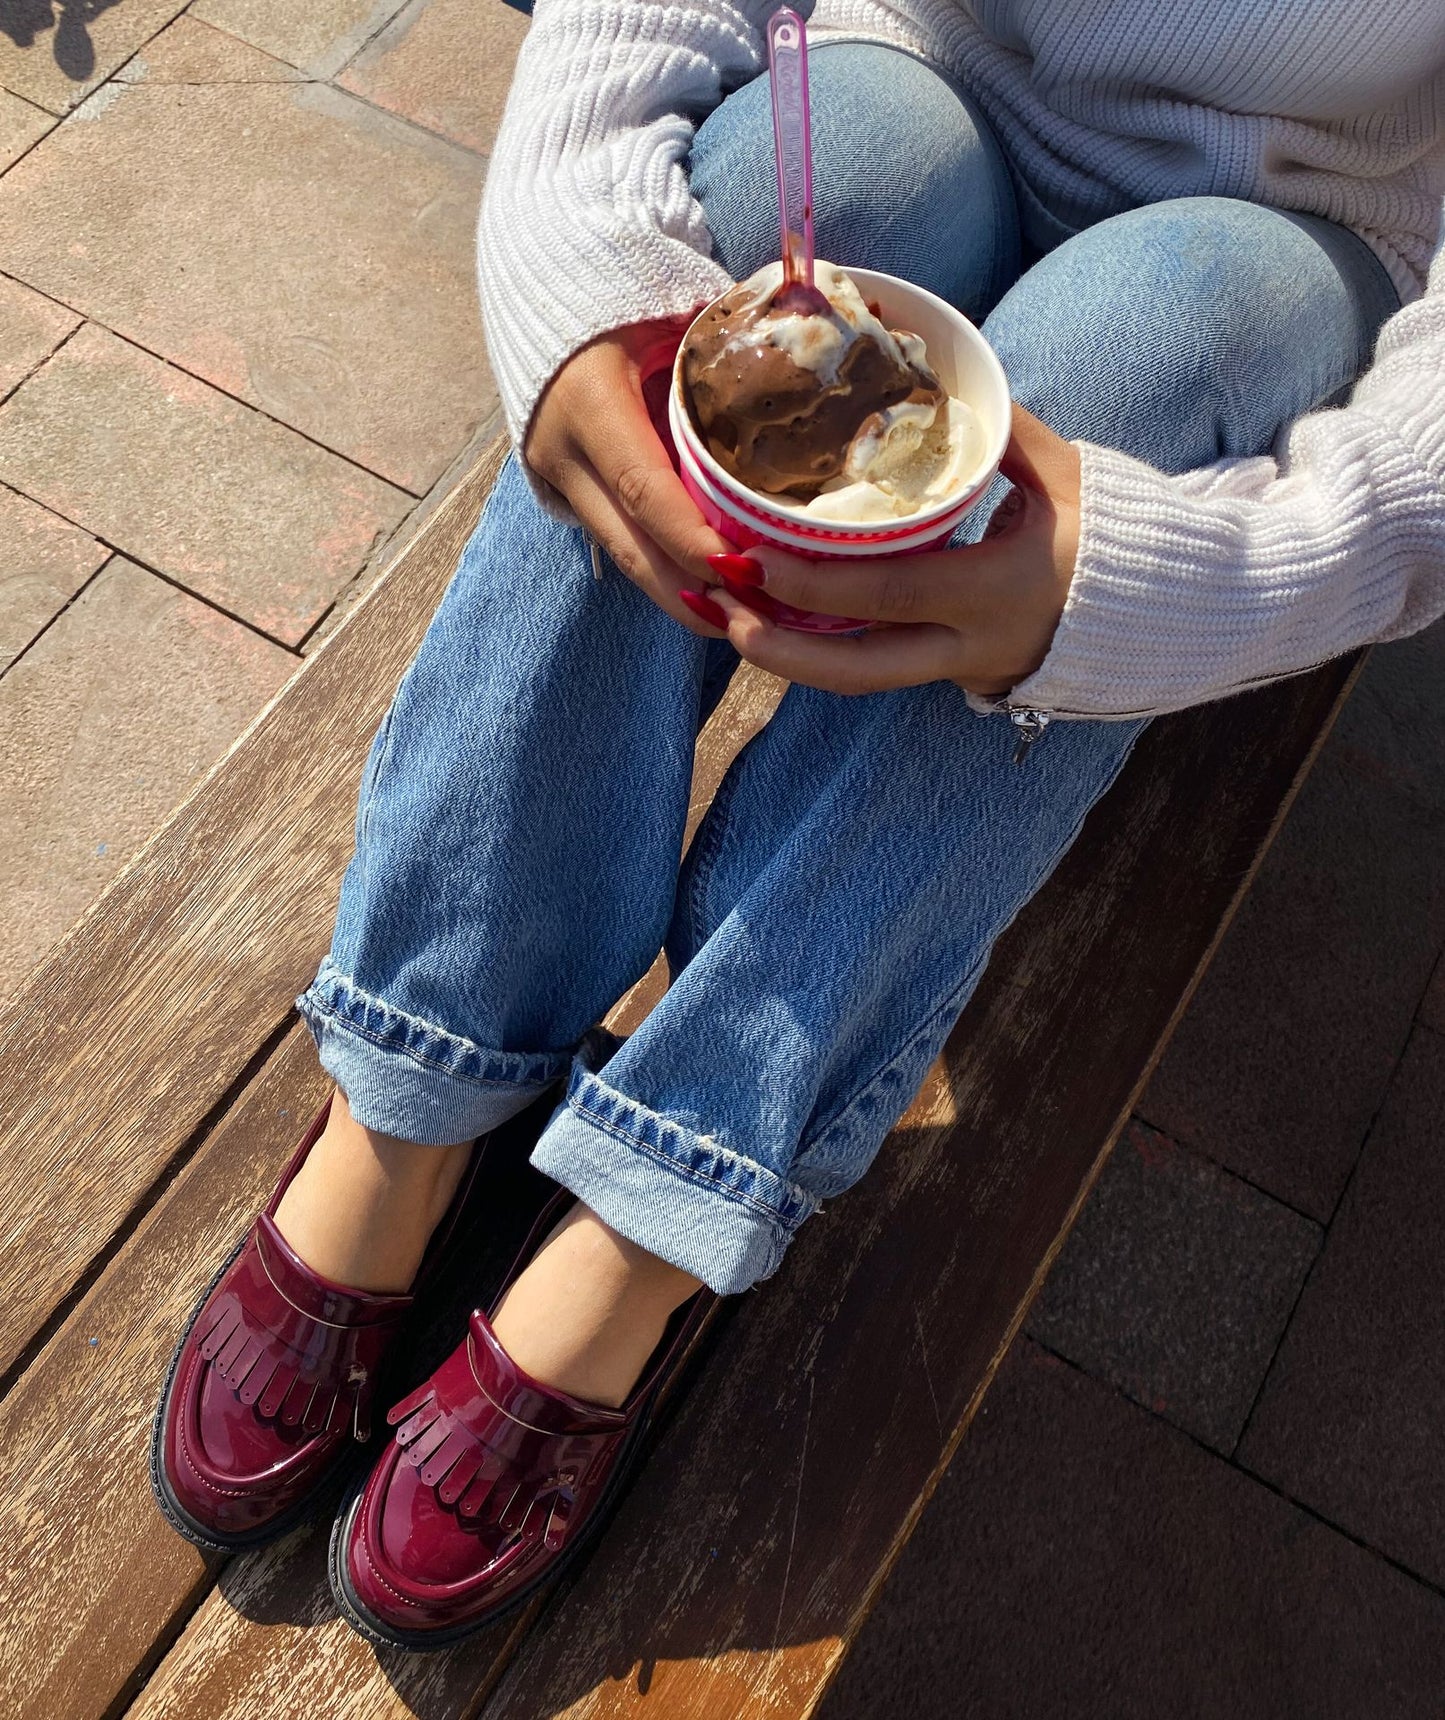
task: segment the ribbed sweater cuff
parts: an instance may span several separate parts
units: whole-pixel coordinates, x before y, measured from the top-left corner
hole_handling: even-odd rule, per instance
[[[1179,487],[1181,482],[1112,449],[1081,442],[1081,537],[1075,573],[1063,614],[1043,664],[1009,693],[1011,703],[1065,717],[1122,718],[1161,714],[1216,699],[1305,668],[1336,651],[1333,640],[1325,646],[1317,603],[1311,601],[1308,556],[1295,519],[1272,521],[1253,498],[1216,505]]]

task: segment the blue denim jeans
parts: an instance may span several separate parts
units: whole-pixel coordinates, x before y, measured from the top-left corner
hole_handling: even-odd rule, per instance
[[[861,1176],[963,1010],[998,936],[1047,877],[1125,761],[1139,722],[1057,722],[1019,768],[1008,721],[975,715],[952,683],[849,699],[796,686],[731,767],[685,859],[681,853],[695,735],[736,667],[731,647],[683,631],[605,560],[598,578],[583,534],[546,517],[509,464],[372,746],[331,952],[300,1004],[328,1068],[363,1124],[421,1143],[454,1143],[490,1129],[565,1077],[567,1090],[535,1148],[535,1161],[622,1233],[726,1293],[770,1275],[802,1220]],[[1268,448],[1280,425],[1335,395],[1361,368],[1395,294],[1364,243],[1336,226],[1216,198],[1141,207],[1068,237],[1021,221],[1014,177],[978,112],[946,80],[902,52],[839,42],[812,59],[819,253],[920,281],[981,320],[1023,403],[1062,434],[1104,441],[1174,471]],[[730,95],[698,130],[690,169],[723,264],[741,277],[772,255],[776,237],[766,83]],[[590,1030],[665,944],[674,980],[646,1022],[622,1045]],[[987,504],[963,528],[982,530]]]

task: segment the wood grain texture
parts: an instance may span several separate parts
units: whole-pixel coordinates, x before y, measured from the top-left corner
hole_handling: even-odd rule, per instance
[[[865,1181],[805,1227],[780,1278],[746,1298],[586,1572],[528,1642],[483,1711],[488,1720],[615,1720],[648,1712],[672,1720],[805,1716],[816,1706],[970,1418],[1329,720],[1351,671],[1344,662],[1264,693],[1157,723],[1055,877],[1010,931],[940,1063]]]
[[[96,1720],[107,1712],[160,1641],[209,1584],[217,1564],[170,1530],[153,1502],[147,1471],[150,1424],[170,1354],[186,1318],[214,1271],[259,1208],[328,1087],[305,1032],[298,1023],[221,1126],[215,1130],[0,1405],[0,1712],[30,1720]]]
[[[325,1535],[314,1532],[233,1561],[129,1712],[130,1720],[252,1720],[304,1720],[321,1710],[334,1720],[399,1720],[414,1715],[429,1720],[457,1720],[474,1712],[510,1658],[537,1609],[452,1651],[427,1657],[374,1653],[335,1618],[325,1580]],[[736,751],[764,724],[782,690],[774,678],[744,667],[698,740],[688,832],[689,838]],[[619,1032],[635,1024],[666,983],[661,962],[608,1016]]]
[[[327,1540],[324,1528],[298,1532],[276,1546],[234,1559],[126,1714],[128,1720],[337,1720],[439,1720],[472,1714],[532,1620],[532,1612],[446,1652],[422,1655],[372,1648],[337,1618],[324,1575]]]
[[[351,847],[356,785],[372,734],[445,586],[501,461],[499,448],[470,476],[363,604],[311,659],[0,1013],[0,1158],[4,1223],[0,1253],[0,1373],[6,1371],[190,1138],[224,1091],[283,1020],[327,943],[342,871]]]

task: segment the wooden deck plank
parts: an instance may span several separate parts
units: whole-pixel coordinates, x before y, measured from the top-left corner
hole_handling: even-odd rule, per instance
[[[527,1643],[483,1712],[491,1720],[619,1720],[645,1713],[683,1720],[805,1716],[815,1708],[988,1384],[1257,861],[1350,676],[1347,662],[1258,696],[1161,722],[1145,736],[1103,815],[1092,819],[1055,878],[1008,934],[947,1054],[866,1180],[803,1230],[780,1281],[748,1296],[581,1580]]]
[[[815,1706],[967,1422],[1205,958],[1346,678],[1341,666],[1251,704],[1172,720],[1146,739],[1107,817],[1092,822],[1056,880],[1011,933],[969,1017],[865,1184],[807,1228],[780,1280],[743,1301],[590,1567],[532,1630],[506,1625],[440,1656],[374,1655],[330,1615],[319,1534],[238,1561],[197,1613],[130,1712],[129,1720],[303,1720],[324,1697],[343,1720],[452,1720],[630,1716],[643,1709],[675,1720],[808,1714]]]
[[[274,1182],[280,1164],[324,1094],[326,1085],[305,1030],[298,1023],[231,1113],[169,1188],[0,1406],[0,1711],[19,1720],[100,1720],[176,1624],[187,1615],[219,1566],[168,1528],[153,1503],[147,1471],[149,1427],[166,1364],[181,1326],[216,1264],[224,1258]]]
[[[460,1720],[474,1713],[537,1610],[446,1652],[422,1655],[374,1650],[336,1616],[324,1575],[327,1539],[324,1529],[313,1529],[233,1561],[125,1715],[129,1720],[368,1720]]]
[[[356,781],[372,734],[438,600],[500,463],[500,447],[467,479],[363,604],[316,653],[0,1014],[0,1165],[4,1166],[4,1220],[0,1253],[0,1376],[11,1368],[188,1142],[221,1095],[283,1020],[327,942],[342,870],[350,851]]]

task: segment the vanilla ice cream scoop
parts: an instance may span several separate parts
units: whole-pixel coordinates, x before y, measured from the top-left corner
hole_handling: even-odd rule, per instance
[[[828,482],[805,507],[813,517],[852,522],[869,522],[903,517],[939,505],[966,486],[983,459],[985,437],[975,412],[956,398],[946,397],[940,407],[924,409],[905,403],[870,416],[858,430],[849,448],[842,475]]]

